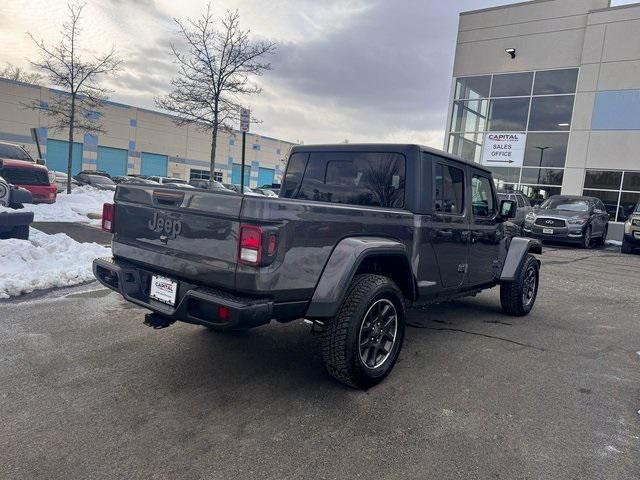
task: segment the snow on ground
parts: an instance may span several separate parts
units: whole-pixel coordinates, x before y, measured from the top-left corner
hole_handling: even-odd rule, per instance
[[[113,202],[114,191],[99,190],[89,186],[81,186],[73,189],[71,194],[61,193],[57,195],[57,201],[53,204],[25,204],[23,211],[30,211],[34,212],[34,222],[80,222],[85,223],[100,224],[100,219],[90,219],[86,216],[91,213],[100,216],[102,213],[103,204]],[[6,211],[6,208],[0,207],[0,211]]]
[[[611,240],[607,240],[606,243],[607,245],[616,246],[622,246],[622,242],[621,241]]]
[[[92,272],[92,260],[99,257],[110,256],[110,249],[94,243],[80,243],[61,233],[53,235],[48,235],[32,228],[30,232],[30,241],[12,239],[0,241],[0,298],[8,298],[41,289],[69,286],[89,281],[94,279]]]

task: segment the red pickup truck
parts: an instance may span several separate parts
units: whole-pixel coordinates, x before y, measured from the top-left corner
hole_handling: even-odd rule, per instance
[[[38,164],[29,154],[25,149],[18,145],[4,142],[0,142],[0,177],[2,177],[8,182],[18,187],[22,187],[32,193],[33,203],[55,203],[57,194],[57,187],[55,183],[55,178],[49,172],[46,166]]]

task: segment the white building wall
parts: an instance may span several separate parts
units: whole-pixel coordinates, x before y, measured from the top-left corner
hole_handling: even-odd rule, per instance
[[[76,134],[75,142],[83,143],[82,169],[96,170],[97,146],[104,146],[128,150],[127,174],[140,173],[141,165],[140,154],[146,152],[168,156],[168,175],[188,179],[191,169],[209,170],[211,138],[210,133],[203,131],[195,125],[177,126],[169,115],[141,108],[109,102],[102,108],[103,122],[106,133],[98,135],[97,140],[88,139],[82,134]],[[48,128],[47,118],[43,111],[27,109],[27,104],[40,103],[44,107],[54,93],[49,89],[0,78],[0,140],[10,141],[24,145],[35,156],[37,152],[35,144],[31,138],[30,128],[40,128],[43,150],[46,157],[46,139],[54,139],[67,141],[68,131],[55,132]],[[249,133],[247,137],[246,164],[252,166],[250,186],[257,186],[259,167],[275,170],[275,182],[280,181],[292,143]],[[218,136],[216,152],[216,171],[223,173],[223,182],[231,182],[232,164],[241,164],[241,132],[221,132]]]

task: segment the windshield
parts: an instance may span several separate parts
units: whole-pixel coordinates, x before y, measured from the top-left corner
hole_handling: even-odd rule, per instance
[[[640,213],[640,201],[636,206],[634,212],[635,213]]]
[[[14,159],[18,160],[29,161],[33,162],[33,160],[27,152],[18,146],[7,144],[0,144],[0,158]]]
[[[559,210],[577,212],[585,212],[589,211],[589,207],[588,203],[584,200],[579,199],[557,198],[550,198],[541,205],[539,209],[546,210]]]
[[[95,175],[92,175],[88,176],[90,182],[95,184],[99,184],[114,185],[114,183],[110,178],[102,176]]]

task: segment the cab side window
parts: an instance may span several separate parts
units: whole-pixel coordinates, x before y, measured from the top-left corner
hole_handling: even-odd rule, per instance
[[[435,172],[434,176],[435,180],[434,191],[434,201],[433,208],[435,213],[444,213],[460,215],[464,212],[464,172],[460,169],[447,165],[437,163],[434,168]]]
[[[473,175],[472,180],[472,206],[474,216],[483,217],[491,217],[495,215],[496,211],[495,201],[490,179],[486,177],[478,175]]]
[[[520,208],[525,207],[525,201],[522,195],[516,195],[517,205]]]

